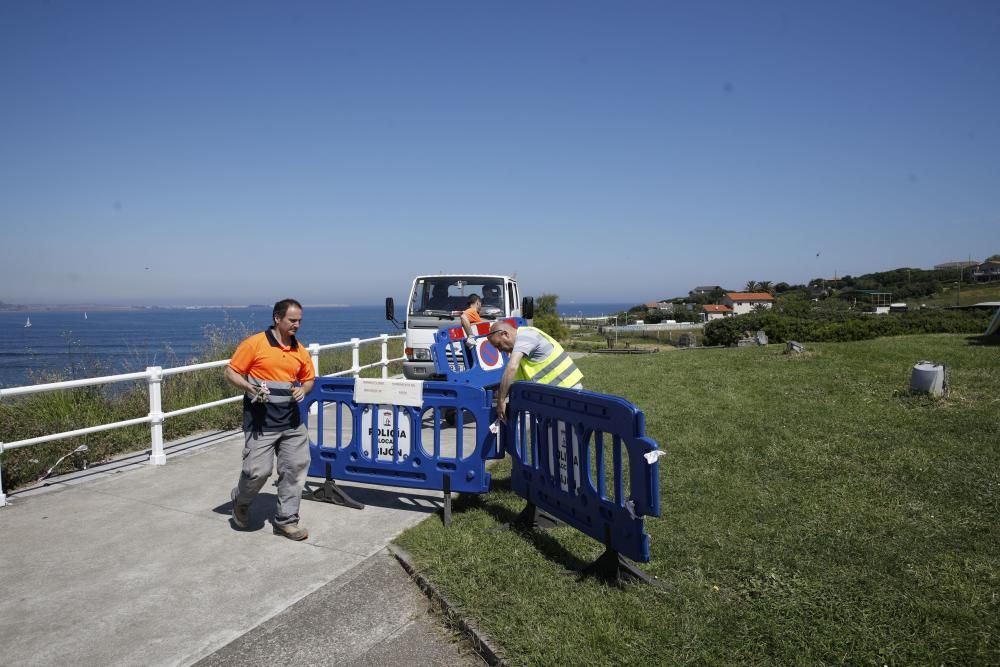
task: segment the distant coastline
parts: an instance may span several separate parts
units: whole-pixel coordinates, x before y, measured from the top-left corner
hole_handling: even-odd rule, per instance
[[[175,310],[236,309],[270,309],[272,305],[256,304],[222,304],[200,305],[186,305],[182,304],[149,306],[137,305],[83,304],[9,304],[0,302],[0,312],[22,312],[26,313],[43,312],[117,312]],[[303,304],[308,308],[350,308],[350,304]]]

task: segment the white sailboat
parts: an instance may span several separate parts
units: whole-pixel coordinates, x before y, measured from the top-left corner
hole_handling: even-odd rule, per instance
[[[84,318],[85,320],[89,318],[88,317],[87,312],[84,313]]]
[[[31,320],[30,322],[30,317],[27,317],[26,322],[24,325],[25,328],[31,327],[32,325]]]

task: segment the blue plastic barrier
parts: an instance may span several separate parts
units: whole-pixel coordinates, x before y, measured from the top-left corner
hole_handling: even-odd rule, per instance
[[[645,436],[644,412],[622,398],[592,392],[558,388],[535,383],[515,382],[511,389],[506,420],[503,429],[504,448],[513,460],[512,487],[518,495],[569,525],[602,542],[616,561],[618,553],[638,562],[648,562],[650,558],[648,537],[644,529],[644,516],[659,516],[659,484],[658,455],[651,455],[652,463],[643,455],[657,450],[656,442]]]
[[[303,496],[359,508],[364,507],[335,485],[335,480],[444,491],[444,523],[450,523],[450,492],[483,493],[490,490],[491,476],[486,470],[486,461],[512,455],[512,489],[529,503],[530,516],[539,508],[606,545],[605,554],[584,571],[619,579],[624,574],[650,582],[646,575],[621,559],[621,555],[640,562],[650,561],[649,540],[644,528],[644,516],[659,516],[659,459],[656,442],[645,436],[644,413],[623,398],[526,382],[514,382],[510,392],[507,418],[502,427],[502,449],[491,430],[493,392],[465,382],[424,381],[421,407],[355,403],[353,378],[319,378],[300,406],[303,422],[315,427],[315,440],[310,441],[311,460],[308,476],[326,478],[323,488],[307,491]],[[455,415],[455,451],[442,451],[443,418],[448,411]],[[467,413],[476,421],[473,437],[465,428]],[[316,415],[309,415],[312,405],[317,405]]]
[[[308,473],[311,477],[433,490],[481,493],[490,490],[490,476],[485,468],[486,460],[504,457],[495,435],[489,431],[492,414],[492,394],[478,387],[444,382],[427,381],[423,383],[423,404],[420,408],[403,406],[383,406],[354,403],[354,380],[350,378],[318,378],[300,407],[304,423],[315,425],[316,439],[310,442],[311,461]],[[442,420],[446,409],[455,411],[455,442],[455,453],[442,451]],[[465,413],[471,414],[475,421],[474,437],[470,438],[465,426]],[[327,430],[332,430],[332,442],[324,442]],[[315,415],[308,414],[312,404],[319,404]],[[426,443],[424,430],[433,431],[433,435]]]
[[[508,356],[495,348],[484,336],[489,333],[491,322],[483,321],[473,325],[477,333],[475,355],[465,346],[467,336],[463,327],[444,327],[437,331],[431,348],[432,358],[435,364],[435,372],[445,377],[446,381],[473,385],[479,387],[491,387],[499,384]],[[516,328],[527,324],[522,318],[509,318],[505,320]]]

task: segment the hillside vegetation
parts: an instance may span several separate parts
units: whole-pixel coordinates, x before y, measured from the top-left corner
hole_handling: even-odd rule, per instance
[[[727,291],[766,292],[779,298],[790,297],[811,300],[839,299],[849,303],[864,302],[868,291],[889,293],[893,302],[907,302],[912,309],[920,306],[941,307],[975,304],[979,302],[1000,300],[1000,283],[977,283],[970,268],[926,269],[902,267],[888,271],[867,273],[859,276],[846,275],[838,278],[815,278],[807,284],[751,280],[737,288],[720,288],[711,293],[690,297],[684,295],[663,300],[676,303],[719,304]],[[641,304],[632,307],[629,312],[654,323],[669,316],[658,312],[646,313],[647,307]],[[680,320],[700,321],[700,313],[676,308],[670,318]],[[1000,260],[1000,255],[991,255],[989,260]]]
[[[748,332],[765,331],[771,342],[784,342],[789,340],[830,342],[866,340],[879,337],[923,333],[983,333],[992,314],[985,311],[946,311],[935,309],[880,315],[867,314],[847,307],[842,301],[819,307],[810,302],[785,297],[772,309],[759,309],[748,314],[714,320],[705,325],[705,342],[709,345],[733,345]]]

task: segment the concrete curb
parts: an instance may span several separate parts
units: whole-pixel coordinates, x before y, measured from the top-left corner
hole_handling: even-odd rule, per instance
[[[430,600],[438,605],[444,613],[450,625],[456,626],[460,630],[471,640],[474,649],[489,665],[503,667],[508,665],[497,648],[493,645],[492,641],[471,622],[461,616],[454,605],[428,580],[417,570],[410,555],[404,549],[390,542],[386,547]]]

